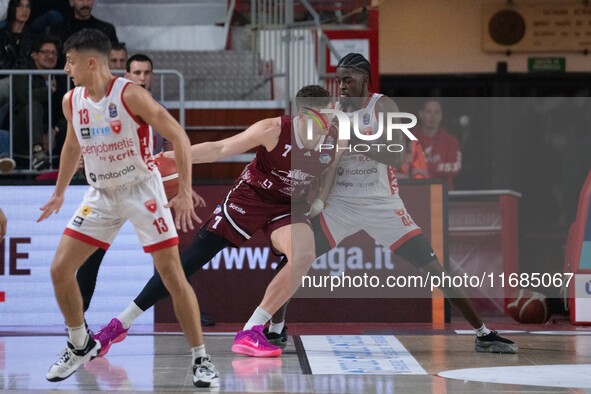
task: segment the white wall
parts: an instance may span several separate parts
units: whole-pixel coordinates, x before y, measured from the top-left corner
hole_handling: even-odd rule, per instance
[[[481,48],[481,5],[495,3],[506,4],[506,0],[381,0],[379,6],[380,74],[495,73],[497,62],[507,62],[509,72],[527,72],[527,58],[544,56],[566,57],[566,72],[591,72],[591,54],[586,56],[581,53],[523,53],[510,55],[485,53]],[[520,4],[553,2],[550,0],[516,0]]]

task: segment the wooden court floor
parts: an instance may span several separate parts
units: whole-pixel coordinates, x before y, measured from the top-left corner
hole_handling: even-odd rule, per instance
[[[230,350],[234,334],[240,326],[219,324],[207,329],[205,343],[220,374],[221,386],[218,390],[197,389],[192,385],[189,367],[190,359],[184,338],[175,326],[133,327],[127,340],[113,346],[107,356],[87,363],[68,379],[58,383],[45,381],[45,372],[59,356],[65,345],[64,327],[0,327],[0,389],[4,391],[24,392],[83,392],[106,391],[149,392],[203,392],[212,391],[228,393],[261,392],[292,393],[572,393],[591,393],[591,327],[575,327],[563,321],[555,321],[551,324],[531,326],[508,323],[495,324],[495,328],[516,342],[521,350],[515,355],[477,353],[473,350],[474,336],[464,323],[452,323],[436,329],[426,324],[296,324],[289,327],[289,341],[282,357],[271,359],[250,358],[233,354]]]

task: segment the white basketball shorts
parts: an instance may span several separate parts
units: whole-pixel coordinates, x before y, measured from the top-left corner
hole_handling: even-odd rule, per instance
[[[179,241],[170,209],[164,207],[167,201],[159,173],[155,172],[147,179],[131,184],[113,188],[98,189],[90,187],[78,209],[74,214],[65,229],[64,234],[89,244],[107,250],[121,227],[127,219],[131,221],[145,252],[153,252],[171,246],[177,245]]]

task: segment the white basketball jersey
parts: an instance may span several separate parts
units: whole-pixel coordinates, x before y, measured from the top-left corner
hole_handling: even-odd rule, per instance
[[[398,195],[398,182],[392,167],[373,160],[359,153],[345,151],[342,156],[338,165],[335,180],[330,195],[346,197],[366,198]],[[366,106],[358,111],[347,113],[352,123],[357,119],[358,130],[367,136],[377,133],[379,124],[375,110],[376,103],[384,95],[374,93],[368,101]]]
[[[133,183],[148,178],[155,167],[152,155],[152,146],[153,142],[151,127],[141,122],[129,111],[122,97],[125,89],[132,82],[123,78],[113,78],[105,97],[98,102],[94,102],[88,96],[86,87],[77,87],[72,91],[70,105],[72,112],[72,124],[81,147],[85,163],[85,170],[88,183],[92,186],[98,188],[108,188]]]

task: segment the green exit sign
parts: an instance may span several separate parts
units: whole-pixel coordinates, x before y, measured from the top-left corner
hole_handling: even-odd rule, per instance
[[[561,57],[533,57],[528,59],[528,72],[565,72],[566,64],[565,58]]]

